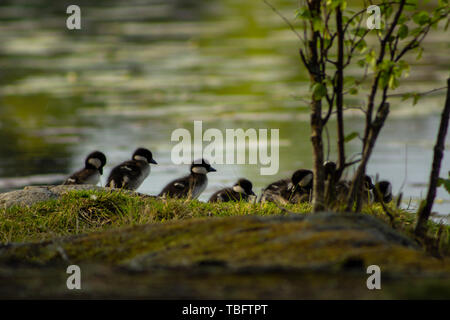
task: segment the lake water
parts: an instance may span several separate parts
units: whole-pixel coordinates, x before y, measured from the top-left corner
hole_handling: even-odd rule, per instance
[[[233,129],[261,128],[280,129],[280,168],[277,176],[260,176],[258,165],[217,165],[218,172],[209,175],[209,186],[200,199],[205,200],[218,188],[232,184],[241,176],[251,178],[257,191],[273,180],[290,175],[293,170],[302,167],[310,168],[312,163],[308,106],[300,97],[309,93],[308,77],[299,60],[297,39],[280,18],[260,0],[224,0],[78,1],[82,14],[82,31],[70,31],[65,28],[67,1],[61,1],[56,5],[50,1],[2,1],[0,7],[0,189],[4,191],[22,187],[28,184],[54,183],[82,166],[84,157],[94,149],[102,150],[108,157],[106,173],[114,166],[130,157],[135,148],[141,146],[151,149],[159,165],[152,168],[152,173],[138,191],[155,195],[169,181],[188,172],[188,165],[174,165],[171,160],[171,150],[176,143],[170,140],[174,128],[185,128],[192,131],[194,120],[202,120],[204,128]],[[410,101],[391,100],[392,112],[379,140],[368,169],[369,174],[392,181],[395,193],[404,192],[405,207],[412,197],[410,208],[417,207],[417,199],[424,197],[432,160],[432,150],[439,123],[439,112],[443,106],[446,92],[442,90],[425,98],[413,107]],[[444,86],[450,70],[448,33],[433,31],[428,37],[423,58],[420,62],[411,59],[412,69],[410,77],[404,81],[396,93],[414,90],[424,91]],[[450,214],[450,199],[444,190],[439,189],[434,210],[442,214]],[[294,19],[295,1],[272,0],[273,4],[290,19]],[[353,112],[347,118],[347,132],[362,130],[364,121],[360,114]],[[450,168],[449,138],[440,176],[446,176]],[[347,155],[358,153],[359,142],[355,140],[347,144]],[[332,120],[328,127],[331,140],[335,139],[336,126]],[[363,96],[348,102],[360,106]],[[336,152],[332,147],[329,159],[335,159]]]

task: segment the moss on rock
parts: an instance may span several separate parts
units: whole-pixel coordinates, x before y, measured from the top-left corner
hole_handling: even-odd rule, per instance
[[[450,297],[450,262],[448,257],[439,259],[429,255],[417,242],[408,236],[407,228],[395,230],[386,223],[369,214],[340,214],[336,213],[304,214],[288,214],[276,206],[242,203],[208,204],[192,201],[169,200],[165,201],[115,192],[79,191],[65,194],[58,199],[27,207],[6,208],[2,213],[3,223],[0,228],[3,232],[10,230],[10,239],[29,239],[35,242],[21,243],[6,241],[0,247],[0,297],[108,297],[262,299],[335,298],[367,298]],[[65,287],[65,268],[71,264],[80,265],[83,273],[83,290],[77,293],[69,292]],[[366,286],[366,267],[373,264],[381,266],[383,291],[369,291]],[[17,224],[11,229],[5,228],[5,221],[12,221]],[[308,212],[307,206],[289,208],[301,212]],[[24,234],[26,228],[32,230]]]

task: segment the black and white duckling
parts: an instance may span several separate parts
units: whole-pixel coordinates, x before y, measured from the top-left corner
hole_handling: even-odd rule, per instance
[[[387,203],[391,202],[393,198],[392,191],[392,186],[390,182],[385,180],[376,183],[373,189],[374,199],[375,202],[382,202]]]
[[[209,202],[220,202],[239,201],[243,200],[244,201],[248,201],[252,196],[256,196],[252,189],[253,188],[252,184],[249,180],[245,179],[239,179],[234,185],[233,187],[227,188],[222,189],[216,192],[210,197]]]
[[[153,158],[152,153],[148,149],[142,148],[138,148],[133,154],[132,159],[124,162],[114,168],[111,172],[108,178],[106,186],[112,188],[121,188],[131,190],[136,190],[148,176],[150,173],[150,164],[158,164]]]
[[[106,163],[106,157],[101,151],[95,151],[90,153],[85,160],[85,167],[82,169],[76,172],[66,179],[63,184],[66,185],[74,185],[85,184],[96,185],[100,182],[100,177],[103,173],[103,168]]]
[[[313,183],[313,173],[311,170],[301,169],[294,172],[291,179],[282,179],[268,185],[263,191],[259,202],[278,202],[283,204],[288,203],[297,203],[309,201]]]
[[[164,187],[158,196],[165,198],[178,198],[197,199],[200,195],[206,188],[208,183],[207,173],[216,171],[209,163],[206,159],[199,160],[195,160],[191,165],[190,170],[190,175],[174,180]]]
[[[324,162],[325,181],[329,181],[333,182],[336,178],[337,170],[337,166],[335,162],[331,161]]]

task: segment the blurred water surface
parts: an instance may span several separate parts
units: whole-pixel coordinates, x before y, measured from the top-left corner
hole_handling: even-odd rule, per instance
[[[309,91],[308,77],[299,60],[297,39],[280,18],[260,0],[179,0],[77,1],[82,11],[82,30],[70,31],[65,28],[67,1],[24,0],[0,2],[0,190],[10,190],[31,183],[55,182],[82,166],[84,157],[94,149],[102,150],[108,157],[106,172],[129,156],[138,145],[150,148],[159,164],[140,188],[141,192],[155,194],[170,180],[188,172],[188,166],[175,166],[170,159],[170,152],[175,143],[170,140],[172,131],[177,128],[193,129],[193,120],[203,120],[204,129],[251,128],[280,129],[280,169],[276,176],[261,176],[257,165],[217,165],[218,172],[211,174],[209,186],[200,199],[205,200],[218,188],[232,184],[239,177],[244,176],[253,180],[256,192],[270,181],[287,176],[296,168],[312,166],[307,104],[298,98]],[[377,145],[368,170],[371,175],[392,180],[395,193],[401,189],[405,193],[404,199],[424,197],[431,164],[433,143],[436,135],[445,92],[441,91],[424,99],[413,108],[410,101],[392,100],[393,109]],[[414,64],[410,77],[404,81],[397,91],[426,90],[444,86],[450,65],[448,32],[432,31],[427,40],[423,61],[410,60]],[[295,1],[273,0],[273,4],[289,19],[294,20]],[[439,190],[435,210],[442,214],[450,214],[450,201],[444,190]],[[356,111],[348,119],[347,132],[363,129],[363,119]],[[446,150],[442,171],[444,177],[450,169],[450,153]],[[359,142],[355,140],[347,145],[347,154],[358,153]],[[335,120],[328,125],[331,139],[335,139]],[[335,159],[335,149],[331,148],[330,159]],[[353,1],[354,8],[360,8],[359,1]],[[353,105],[362,103],[354,98]]]

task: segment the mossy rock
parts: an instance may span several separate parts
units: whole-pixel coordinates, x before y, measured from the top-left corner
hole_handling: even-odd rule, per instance
[[[53,186],[28,186],[21,190],[12,191],[0,194],[0,208],[9,208],[15,206],[31,206],[39,203],[61,198],[64,195],[70,192],[77,191],[87,191],[110,192],[120,192],[131,196],[150,197],[150,196],[127,190],[114,189],[110,188],[100,187],[92,185],[57,185]]]
[[[430,256],[418,247],[416,243],[375,218],[360,214],[321,213],[317,214],[282,216],[248,216],[216,218],[199,218],[156,224],[143,225],[51,240],[39,243],[11,244],[0,247],[0,296],[43,297],[112,297],[260,299],[337,298],[365,298],[450,297],[450,266],[448,258],[438,259]],[[77,264],[82,268],[84,289],[74,294],[65,288],[65,268],[71,264]],[[369,291],[366,286],[366,267],[373,264],[380,266],[382,273],[382,290]],[[45,282],[45,289],[39,288]]]

